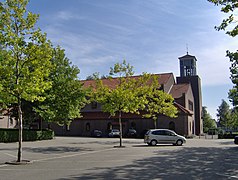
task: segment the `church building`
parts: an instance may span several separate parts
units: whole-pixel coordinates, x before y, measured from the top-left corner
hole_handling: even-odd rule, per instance
[[[174,104],[178,111],[178,116],[175,118],[170,118],[162,115],[158,116],[157,123],[157,128],[164,128],[173,130],[177,133],[189,137],[202,134],[203,132],[202,109],[202,103],[201,80],[197,74],[196,63],[197,60],[195,56],[189,55],[188,52],[185,56],[179,57],[180,71],[180,76],[175,78],[173,73],[154,74],[158,76],[158,80],[162,90],[167,93],[171,94],[174,99]],[[102,131],[102,135],[106,138],[110,129],[119,129],[118,116],[112,117],[107,113],[102,112],[100,104],[94,102],[87,105],[81,111],[83,117],[74,120],[69,127],[52,124],[52,128],[55,132],[56,135],[86,136],[91,136],[91,132],[96,129]],[[122,114],[122,123],[123,135],[126,135],[129,129],[135,129],[137,133],[138,137],[142,137],[146,130],[154,128],[154,121],[151,119],[142,118],[143,111],[141,114]],[[111,87],[116,86],[116,78],[112,80],[106,79],[102,79],[103,83]],[[84,80],[83,83],[84,87],[89,87],[95,80]],[[136,76],[132,76],[131,78],[136,78]]]

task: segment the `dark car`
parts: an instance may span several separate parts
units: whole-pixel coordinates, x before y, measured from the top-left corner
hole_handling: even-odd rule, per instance
[[[238,136],[235,136],[234,141],[234,143],[238,145]]]
[[[129,129],[126,135],[126,137],[132,138],[136,138],[137,137],[137,133],[135,129]]]
[[[92,131],[92,136],[95,137],[102,137],[102,131],[96,129]]]

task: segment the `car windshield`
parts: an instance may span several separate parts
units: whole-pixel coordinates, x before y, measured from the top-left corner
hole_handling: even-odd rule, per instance
[[[147,131],[145,135],[148,135],[150,131]]]

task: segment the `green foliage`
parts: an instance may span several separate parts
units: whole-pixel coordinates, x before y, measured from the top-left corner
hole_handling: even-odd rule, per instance
[[[207,107],[202,107],[203,121],[203,130],[205,133],[209,132],[209,129],[215,129],[217,127],[216,124],[215,120],[214,119],[213,120],[211,116],[207,111]]]
[[[54,137],[54,131],[50,130],[44,130],[40,131],[32,130],[23,130],[23,141],[29,141],[46,140],[53,139]],[[16,142],[18,141],[19,131],[16,129],[0,129],[0,142]]]
[[[97,101],[98,103],[102,104],[102,110],[111,114],[111,116],[115,116],[118,112],[119,116],[120,131],[122,135],[121,117],[121,113],[133,113],[140,114],[140,111],[145,111],[148,113],[143,117],[156,119],[159,114],[163,114],[172,117],[176,117],[177,109],[173,105],[173,100],[172,96],[165,93],[161,90],[159,90],[158,77],[145,73],[140,76],[131,77],[133,74],[133,67],[124,60],[121,64],[119,63],[115,64],[113,68],[110,68],[110,76],[114,76],[119,78],[114,79],[108,78],[118,85],[115,87],[110,87],[104,84],[102,79],[96,79],[96,86],[95,90],[93,94],[93,101]],[[121,143],[121,137],[120,140]]]
[[[215,29],[219,31],[222,30],[226,31],[226,35],[227,34],[232,37],[234,37],[238,35],[237,13],[236,15],[235,12],[237,10],[238,6],[238,1],[236,0],[208,0],[208,1],[213,3],[218,6],[220,5],[221,7],[221,11],[224,13],[229,14],[227,18],[223,20],[220,26],[215,27]],[[233,104],[233,106],[238,106],[238,51],[234,52],[227,51],[227,57],[229,57],[231,64],[230,70],[231,74],[231,79],[233,84],[234,84],[233,88],[229,91],[229,97],[231,100]]]
[[[145,81],[150,83],[146,85],[142,85],[146,88],[149,88],[147,92],[145,92],[147,102],[146,102],[144,110],[148,111],[146,112],[148,113],[144,116],[147,118],[151,118],[157,121],[158,115],[165,115],[169,117],[173,118],[177,117],[177,109],[173,104],[174,100],[172,96],[159,89],[158,78],[160,78],[155,75],[147,75],[149,80]]]
[[[227,51],[227,55],[230,59],[231,65],[230,69],[231,75],[231,80],[234,85],[232,89],[230,89],[229,94],[229,98],[230,98],[232,103],[234,107],[237,107],[238,105],[238,51],[233,53],[229,51]]]
[[[5,103],[17,103],[19,98],[30,101],[41,100],[45,98],[39,95],[51,86],[51,82],[46,80],[52,67],[50,60],[52,57],[52,52],[51,43],[46,39],[46,35],[41,33],[40,29],[34,29],[34,26],[39,16],[26,11],[27,0],[9,0],[1,7],[0,22],[0,42],[2,48],[0,62],[0,83],[2,87],[1,99],[5,99]]]
[[[231,36],[234,37],[238,34],[238,29],[237,20],[234,14],[234,12],[238,7],[238,1],[236,0],[208,0],[208,1],[213,3],[218,6],[221,5],[221,10],[224,14],[225,13],[231,14],[225,19],[224,19],[220,25],[220,26],[215,27],[218,31],[223,30],[227,30],[226,33]],[[231,27],[230,28],[230,29],[227,28]]]
[[[128,63],[126,63],[126,59],[125,61],[124,59],[122,63],[116,63],[113,68],[112,66],[110,69],[109,75],[111,76],[115,76],[120,78],[125,77],[129,77],[133,75],[134,74],[133,70],[133,66],[132,66]]]
[[[101,79],[105,79],[109,78],[109,76],[103,75],[102,74],[101,78],[99,72],[97,72],[93,73],[93,74],[86,77],[86,80],[92,80]]]
[[[235,129],[237,129],[238,127],[238,112],[237,108],[233,108],[231,111],[231,117],[230,115],[231,121],[231,127]]]
[[[22,146],[22,108],[21,106],[22,100],[29,101],[42,101],[46,98],[42,94],[51,87],[51,82],[47,79],[52,68],[51,60],[53,51],[51,43],[47,39],[45,34],[41,33],[40,29],[35,29],[35,25],[38,19],[39,15],[34,14],[25,10],[29,0],[6,0],[6,2],[0,5],[0,42],[1,46],[0,57],[0,81],[1,87],[0,100],[5,104],[10,105],[17,104],[18,112],[19,139],[18,156],[17,161],[21,162]]]
[[[233,121],[231,113],[232,113],[232,112],[228,104],[225,100],[222,100],[222,102],[220,106],[218,107],[217,112],[218,112],[217,114],[219,126],[224,127],[227,129],[228,128],[232,128],[233,126]]]
[[[238,135],[238,132],[223,132],[225,133],[218,134],[218,138],[221,139],[234,139],[234,137]]]
[[[52,81],[52,88],[44,92],[44,97],[46,97],[45,102],[41,102],[34,107],[34,111],[38,113],[40,117],[49,122],[56,122],[61,125],[65,124],[69,125],[71,121],[75,118],[80,118],[80,111],[82,107],[84,107],[87,102],[86,98],[87,90],[83,89],[81,84],[77,77],[80,71],[77,67],[72,65],[68,58],[65,57],[64,51],[60,47],[56,47],[54,51],[53,57],[51,61],[55,68],[50,71],[49,80]]]

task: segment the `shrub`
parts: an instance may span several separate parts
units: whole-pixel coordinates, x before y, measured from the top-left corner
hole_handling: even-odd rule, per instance
[[[53,139],[54,135],[54,132],[51,130],[23,130],[23,141],[31,141],[42,140],[46,140]],[[0,142],[16,142],[18,141],[19,131],[18,129],[0,129]]]
[[[219,136],[219,139],[234,139],[234,137],[238,135],[238,132],[226,132],[222,134]]]

